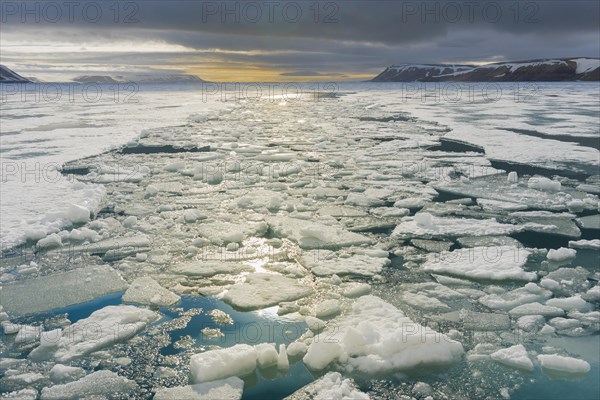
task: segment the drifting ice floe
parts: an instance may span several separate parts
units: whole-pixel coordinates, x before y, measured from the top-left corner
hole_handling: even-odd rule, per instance
[[[530,371],[534,371],[534,366],[532,362],[529,358],[526,350],[523,345],[517,345],[504,349],[499,350],[491,354],[491,358],[495,361],[516,368]]]
[[[123,395],[136,389],[139,386],[134,382],[118,375],[113,372],[105,370],[101,370],[86,376],[77,381],[45,388],[41,391],[41,399],[46,400],[78,400],[84,398],[104,398],[111,395]]]
[[[386,257],[375,257],[363,254],[355,254],[348,257],[340,257],[334,252],[326,250],[309,250],[302,253],[301,262],[311,270],[315,274],[319,276],[340,275],[353,275],[372,276],[378,274],[385,266],[390,264],[390,260]]]
[[[50,310],[88,301],[97,297],[127,289],[127,284],[116,270],[107,266],[94,266],[82,268],[67,272],[48,275],[4,285],[0,293],[2,304],[6,311],[15,314],[28,314]]]
[[[542,368],[547,370],[572,374],[583,374],[589,372],[591,367],[589,363],[583,360],[570,357],[566,357],[554,354],[550,355],[542,354],[537,356]]]
[[[335,249],[343,247],[356,246],[371,243],[371,238],[333,226],[310,221],[287,217],[267,217],[266,220],[270,227],[276,235],[288,238],[299,244],[301,248],[309,250],[312,249]]]
[[[231,377],[226,379],[203,383],[172,388],[160,389],[154,396],[153,400],[213,400],[217,399],[222,400],[239,400],[242,396],[244,385],[244,381],[236,377]]]
[[[178,302],[181,297],[164,288],[157,282],[153,279],[149,277],[142,277],[133,281],[125,293],[122,298],[124,302],[158,306],[168,306]]]
[[[423,266],[424,270],[437,273],[443,273],[473,279],[505,280],[509,279],[529,281],[535,280],[537,276],[535,272],[527,272],[522,269],[526,263],[528,257],[531,253],[525,249],[508,246],[501,246],[499,247],[476,247],[468,249],[459,249],[451,252],[433,253],[427,255],[427,260]]]
[[[223,300],[240,309],[246,310],[259,309],[279,304],[280,302],[291,301],[307,296],[312,292],[312,289],[296,280],[281,275],[264,273],[247,274],[245,282],[231,286],[223,297]]]
[[[393,232],[393,236],[404,239],[411,238],[428,238],[454,236],[459,236],[476,235],[480,236],[489,235],[506,235],[521,230],[522,228],[514,225],[506,224],[502,224],[493,219],[489,220],[482,220],[462,218],[451,218],[437,217],[427,213],[420,213],[412,217],[405,217],[401,223],[397,225]]]
[[[54,358],[56,361],[63,362],[100,350],[104,348],[129,339],[144,329],[150,323],[158,319],[159,315],[152,311],[134,306],[121,305],[117,306],[108,306],[92,313],[89,317],[80,320],[65,329],[42,333],[42,338],[46,337],[46,340],[42,340],[40,345],[30,353],[30,358],[37,360],[42,360]]]
[[[424,365],[443,365],[457,361],[464,352],[461,344],[443,335],[412,321],[393,306],[374,296],[363,296],[356,300],[351,312],[331,321],[331,329],[327,328],[319,335],[332,340],[324,341],[320,340],[310,343],[307,354],[302,359],[310,369],[321,370],[335,361],[366,374],[375,374],[386,371],[405,370]]]
[[[256,348],[245,344],[238,344],[233,347],[209,351],[191,356],[190,362],[190,370],[193,383],[201,383],[223,379],[235,376],[242,377],[253,373],[257,366],[258,352]]]
[[[369,400],[370,398],[367,394],[362,392],[355,387],[354,382],[350,379],[344,379],[339,372],[330,372],[318,380],[297,391],[297,392],[285,399],[287,400],[301,400],[305,399],[322,400]]]

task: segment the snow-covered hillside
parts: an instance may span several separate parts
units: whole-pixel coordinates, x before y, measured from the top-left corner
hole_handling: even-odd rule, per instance
[[[9,82],[13,83],[20,82],[24,83],[29,82],[29,80],[21,76],[13,71],[7,67],[3,65],[0,65],[0,83]]]
[[[600,80],[600,59],[592,58],[576,58],[572,59],[552,59],[497,63],[479,66],[447,64],[407,64],[393,65],[374,78],[373,81],[386,82],[406,82],[419,81],[426,82],[449,81],[478,82],[499,81],[503,82],[520,81],[596,81]]]
[[[154,75],[150,74],[141,74],[135,75],[131,75],[119,75],[115,76],[109,75],[90,75],[80,76],[73,79],[75,82],[84,83],[117,83],[132,82],[149,84],[164,83],[192,83],[205,82],[195,75],[179,74],[174,74],[164,75],[158,74]]]

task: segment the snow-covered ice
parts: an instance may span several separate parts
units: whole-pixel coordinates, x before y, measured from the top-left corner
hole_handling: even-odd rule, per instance
[[[504,280],[511,279],[516,280],[531,281],[536,279],[537,275],[533,272],[528,272],[524,271],[523,267],[526,263],[530,252],[522,248],[507,246],[499,246],[497,247],[475,247],[468,249],[460,249],[449,252],[442,252],[438,254],[432,253],[427,256],[427,260],[423,266],[424,270],[437,273],[441,273],[473,279]]]

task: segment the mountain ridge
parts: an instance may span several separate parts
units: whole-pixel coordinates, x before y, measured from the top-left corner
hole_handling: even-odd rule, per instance
[[[13,71],[9,68],[4,65],[0,65],[0,83],[27,83],[32,81],[20,75]]]
[[[550,81],[554,82],[565,81],[600,81],[600,58],[579,57],[579,58],[543,59],[495,63],[482,65],[460,64],[405,64],[393,65],[387,68],[370,81],[375,82],[507,82]]]

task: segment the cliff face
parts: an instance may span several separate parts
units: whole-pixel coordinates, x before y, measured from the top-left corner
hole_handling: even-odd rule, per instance
[[[3,65],[0,65],[0,83],[25,83],[30,82],[29,80],[19,75],[7,67]]]
[[[538,81],[600,81],[600,59],[586,58],[571,59],[537,60],[490,64],[481,66],[441,64],[405,64],[392,66],[388,68],[372,80],[376,82],[442,82],[446,81],[465,82],[515,82]]]

